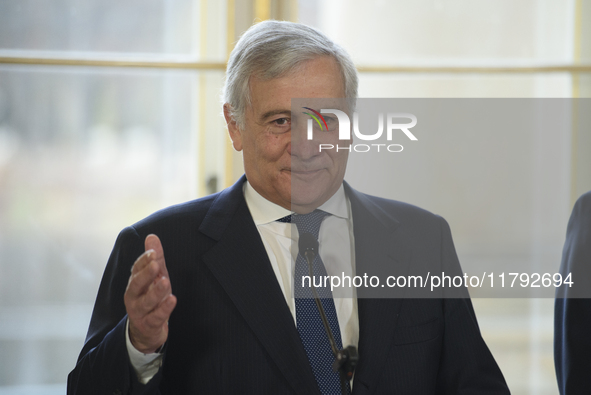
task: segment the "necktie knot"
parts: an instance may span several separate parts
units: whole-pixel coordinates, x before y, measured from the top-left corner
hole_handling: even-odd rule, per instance
[[[320,226],[325,217],[331,214],[321,210],[317,209],[307,214],[299,214],[295,213],[279,219],[277,221],[285,223],[294,223],[297,227],[299,233],[309,233],[313,234],[318,239]]]

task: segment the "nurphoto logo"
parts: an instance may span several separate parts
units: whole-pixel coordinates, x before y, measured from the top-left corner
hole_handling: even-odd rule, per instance
[[[412,141],[418,141],[416,137],[409,129],[413,128],[417,123],[417,117],[410,113],[387,113],[386,118],[383,113],[378,113],[378,131],[372,134],[364,134],[360,131],[359,124],[359,113],[353,112],[353,133],[359,140],[368,141],[375,141],[381,138],[384,133],[384,117],[386,120],[386,141],[391,142],[395,132],[399,131],[403,132],[406,137]],[[309,107],[303,107],[306,111],[303,113],[311,117],[307,122],[307,139],[311,141],[314,137],[314,132],[335,132],[338,127],[339,136],[339,140],[351,142],[351,124],[349,116],[343,110],[331,109],[321,109],[319,112]],[[387,144],[383,143],[339,145],[323,143],[319,145],[319,151],[335,149],[338,151],[343,150],[347,150],[350,152],[369,152],[374,150],[380,152],[381,148],[389,152],[401,152],[404,147],[400,144]],[[324,116],[321,114],[331,114],[334,116]],[[401,122],[401,120],[410,120],[410,122]]]

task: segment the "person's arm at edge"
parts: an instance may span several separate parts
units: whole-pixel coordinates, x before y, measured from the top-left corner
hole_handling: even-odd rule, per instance
[[[589,333],[591,326],[591,300],[579,297],[589,293],[591,264],[591,191],[580,197],[575,204],[568,224],[560,271],[564,279],[570,273],[575,288],[561,287],[557,292],[554,315],[554,359],[559,393],[563,395],[586,394],[591,386],[591,357],[587,354],[591,344]],[[578,298],[572,297],[572,291],[581,293]]]

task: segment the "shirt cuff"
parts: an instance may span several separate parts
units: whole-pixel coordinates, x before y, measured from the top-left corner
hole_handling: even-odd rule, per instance
[[[151,380],[161,367],[163,358],[163,354],[159,353],[154,353],[144,354],[136,349],[131,342],[129,335],[129,319],[127,319],[125,332],[126,336],[126,345],[130,361],[137,375],[138,379],[142,384],[146,384]]]

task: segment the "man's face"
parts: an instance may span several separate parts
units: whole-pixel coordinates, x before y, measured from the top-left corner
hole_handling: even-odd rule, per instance
[[[244,130],[238,128],[224,111],[235,150],[243,150],[243,157],[246,176],[255,190],[268,200],[288,209],[300,213],[310,212],[328,200],[340,187],[345,174],[348,151],[325,150],[319,152],[319,142],[327,142],[337,144],[338,132],[326,132],[310,141],[306,139],[306,120],[301,118],[301,113],[291,115],[291,98],[343,98],[345,94],[340,70],[333,57],[323,56],[306,62],[294,71],[284,76],[266,81],[253,76],[249,79],[252,105],[246,108]],[[347,141],[340,141],[341,145],[349,145]]]

